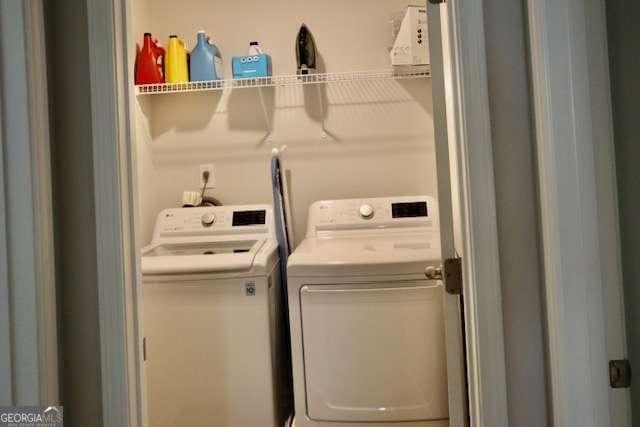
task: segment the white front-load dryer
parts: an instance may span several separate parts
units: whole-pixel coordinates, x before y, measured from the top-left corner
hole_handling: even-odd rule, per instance
[[[425,266],[439,266],[441,258],[437,209],[433,198],[425,196],[325,201],[316,202],[310,208],[306,239],[295,249],[288,262],[288,283],[295,410],[293,425],[297,427],[362,427],[365,423],[378,427],[443,427],[449,425],[447,372],[442,283],[425,279]]]
[[[228,427],[281,427],[290,412],[290,376],[288,372],[288,351],[279,264],[272,209],[265,205],[250,205],[176,209],[163,210],[158,216],[152,243],[143,250],[141,265],[143,278],[141,308],[144,343],[144,380],[146,391],[148,426],[153,427],[207,426]]]

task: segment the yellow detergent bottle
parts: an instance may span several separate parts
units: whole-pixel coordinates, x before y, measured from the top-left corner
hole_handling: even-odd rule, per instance
[[[169,40],[165,62],[165,79],[166,83],[181,83],[189,81],[188,68],[188,53],[184,41],[178,38],[177,35],[171,35]]]

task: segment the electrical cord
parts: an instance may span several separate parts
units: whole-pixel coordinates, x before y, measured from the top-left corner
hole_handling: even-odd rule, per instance
[[[203,171],[202,176],[204,183],[201,193],[200,203],[198,205],[199,207],[210,206],[222,206],[222,203],[217,199],[213,197],[206,197],[205,194],[210,177],[209,171]]]
[[[210,174],[211,173],[207,170],[205,170],[202,175],[202,177],[204,182],[201,194],[201,199],[200,206],[202,206],[204,201],[204,196],[208,182],[209,182]]]

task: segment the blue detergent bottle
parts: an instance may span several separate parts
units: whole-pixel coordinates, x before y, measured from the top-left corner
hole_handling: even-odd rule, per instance
[[[191,81],[206,81],[223,79],[222,68],[222,59],[220,51],[216,45],[210,42],[209,38],[203,30],[197,32],[197,41],[196,45],[192,51],[190,57],[190,73]]]

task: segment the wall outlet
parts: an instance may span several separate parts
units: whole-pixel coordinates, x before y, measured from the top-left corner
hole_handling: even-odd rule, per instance
[[[205,172],[209,172],[209,179],[207,183],[207,189],[215,187],[215,183],[214,166],[213,164],[204,164],[199,166],[199,188],[202,189],[205,184],[204,176]]]

